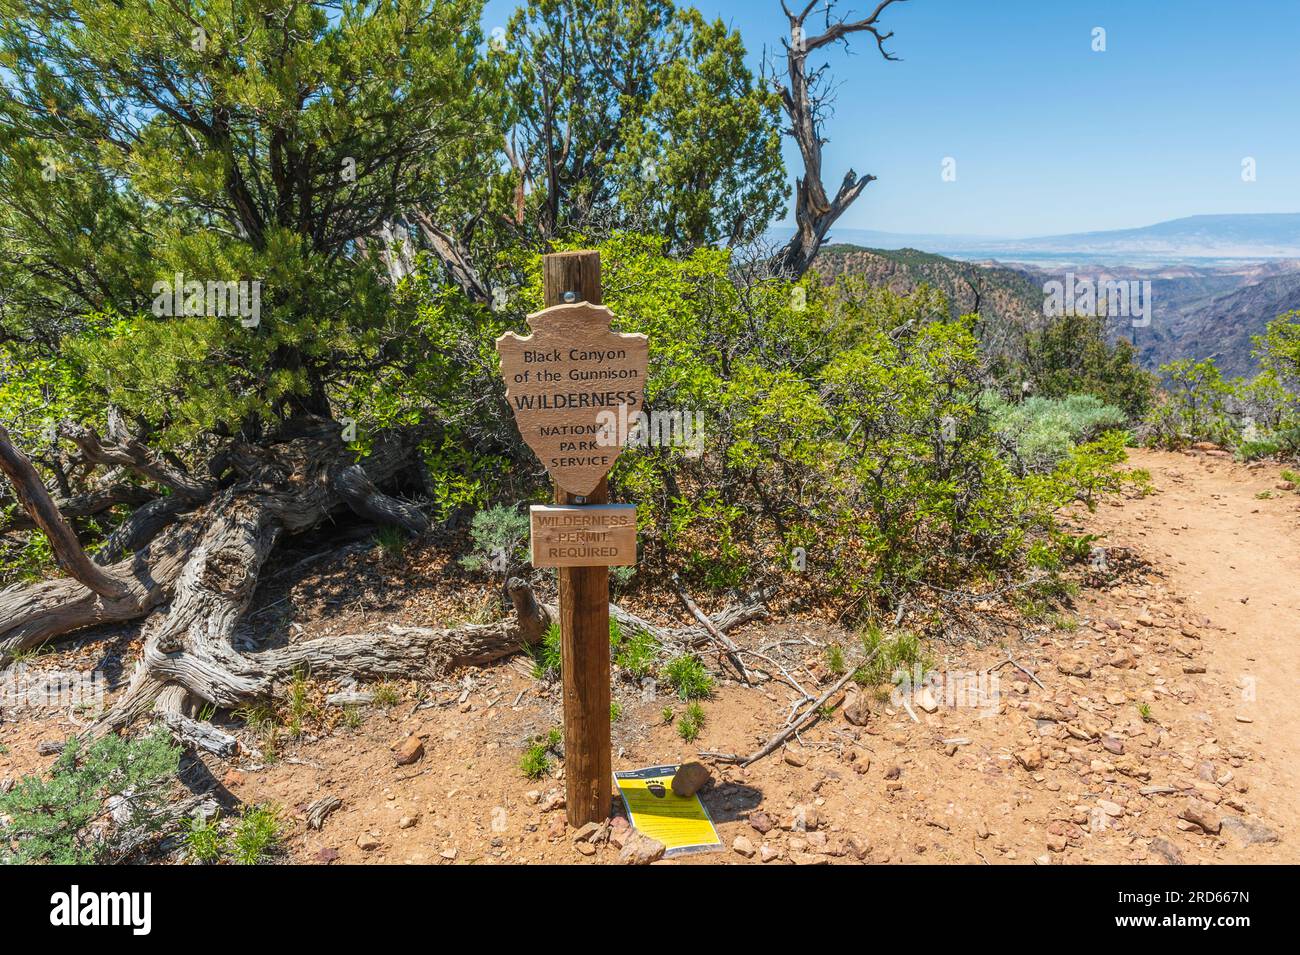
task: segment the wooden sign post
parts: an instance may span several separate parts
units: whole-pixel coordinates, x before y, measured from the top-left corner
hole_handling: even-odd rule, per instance
[[[553,479],[556,508],[538,508],[532,516],[534,565],[557,567],[561,637],[567,820],[574,827],[606,819],[611,809],[612,777],[610,726],[609,566],[635,562],[635,513],[628,505],[609,507],[606,475],[621,450],[627,435],[608,433],[606,413],[618,421],[635,420],[643,401],[649,347],[645,336],[613,333],[609,328],[610,313],[602,307],[599,253],[583,251],[545,255],[543,261],[545,311],[529,316],[532,334],[524,338],[509,332],[497,340],[509,400],[523,438],[537,454]]]

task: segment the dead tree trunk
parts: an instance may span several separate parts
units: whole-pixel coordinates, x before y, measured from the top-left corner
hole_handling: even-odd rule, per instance
[[[796,235],[772,259],[771,266],[774,273],[797,279],[808,270],[830,228],[876,177],[872,175],[859,176],[850,168],[832,199],[823,183],[822,164],[822,116],[827,97],[818,89],[826,75],[826,64],[810,69],[807,59],[810,53],[838,41],[846,43],[849,34],[865,32],[875,37],[879,51],[886,60],[898,59],[885,49],[884,43],[894,34],[881,32],[878,23],[883,11],[898,0],[881,0],[870,15],[858,20],[832,17],[835,0],[826,0],[824,32],[810,37],[805,23],[821,0],[810,0],[798,13],[792,12],[783,0],[782,8],[790,24],[790,40],[783,40],[786,52],[786,79],[775,83],[791,127],[785,131],[797,141],[805,173],[797,179],[795,202]]]

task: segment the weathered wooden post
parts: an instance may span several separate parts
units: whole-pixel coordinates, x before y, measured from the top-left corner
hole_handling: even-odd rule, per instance
[[[635,510],[627,505],[608,506],[607,474],[626,440],[629,422],[635,422],[643,401],[649,347],[645,336],[614,333],[608,325],[612,315],[602,306],[599,253],[584,251],[543,256],[545,310],[529,317],[532,334],[524,338],[509,332],[497,340],[508,396],[522,435],[545,465],[554,482],[555,507],[532,508],[532,561],[535,567],[557,567],[561,634],[567,819],[575,827],[609,816],[612,788],[610,725],[609,566],[635,563]]]

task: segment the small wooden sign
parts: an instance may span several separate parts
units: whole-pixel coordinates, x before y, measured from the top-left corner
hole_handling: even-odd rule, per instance
[[[522,337],[510,331],[496,340],[509,402],[524,441],[533,449],[558,487],[575,495],[589,495],[613,466],[626,441],[626,422],[635,420],[643,402],[648,360],[648,341],[645,335],[612,332],[612,313],[605,307],[582,302],[553,306],[528,317],[532,334]]]
[[[636,508],[630,504],[609,505],[535,506],[530,507],[531,525],[531,563],[536,568],[636,565]]]

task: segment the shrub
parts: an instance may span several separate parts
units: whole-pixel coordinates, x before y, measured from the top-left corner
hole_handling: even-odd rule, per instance
[[[619,669],[638,680],[648,675],[652,670],[660,649],[660,645],[653,636],[644,631],[637,631],[618,648],[614,662]]]
[[[1021,466],[1020,473],[1032,471],[1049,471],[1066,456],[1074,445],[1094,439],[1105,431],[1122,427],[1126,421],[1126,413],[1121,409],[1106,405],[1092,395],[1078,394],[1062,398],[1031,397],[1019,403],[1010,403],[991,393],[983,396],[982,403],[991,416],[994,429],[1010,443]]]
[[[70,737],[47,778],[27,776],[8,793],[0,796],[0,814],[12,817],[9,825],[0,830],[0,863],[96,864],[114,860],[120,848],[115,835],[157,828],[156,811],[164,805],[179,763],[180,751],[161,728],[146,736],[127,740],[111,733],[96,740],[87,748],[75,737]],[[106,801],[117,797],[128,818],[113,825],[107,837],[92,831],[92,824],[103,819]],[[17,849],[9,848],[12,840],[17,840]]]
[[[694,654],[682,654],[670,660],[665,667],[664,672],[669,684],[677,693],[682,700],[688,701],[710,697],[713,689],[713,678],[700,660]]]
[[[546,735],[534,738],[525,749],[520,761],[520,769],[528,779],[540,779],[549,773],[552,755],[560,755],[563,739],[562,730],[553,727]]]
[[[240,865],[258,865],[278,850],[283,836],[283,825],[280,808],[272,803],[248,807],[236,823],[231,834],[229,849],[233,860]]]
[[[196,817],[191,822],[190,828],[186,835],[186,843],[193,858],[200,863],[211,864],[219,860],[222,849],[222,839],[216,822]]]
[[[702,706],[697,702],[691,701],[686,707],[682,715],[678,720],[677,729],[679,735],[685,742],[694,742],[698,737],[705,722],[705,716]]]
[[[470,533],[471,551],[460,560],[461,565],[469,570],[489,569],[495,573],[505,574],[524,560],[523,546],[530,532],[529,515],[511,507],[498,506],[476,512],[472,521]]]

